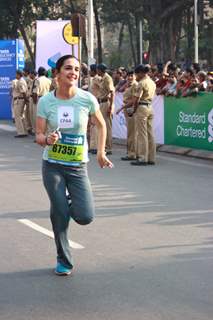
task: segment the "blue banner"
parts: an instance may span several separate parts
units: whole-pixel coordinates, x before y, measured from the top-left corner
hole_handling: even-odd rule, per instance
[[[19,40],[16,40],[16,68],[19,70],[23,70],[25,66],[24,51],[24,42],[25,41],[17,39]]]
[[[16,76],[16,69],[21,68],[19,69],[24,69],[24,44],[22,40],[0,40],[0,119],[11,119],[11,82]]]

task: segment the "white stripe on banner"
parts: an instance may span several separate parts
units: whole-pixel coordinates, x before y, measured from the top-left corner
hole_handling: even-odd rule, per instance
[[[0,124],[0,129],[11,132],[15,132],[16,130],[17,129],[13,126],[5,124]]]
[[[116,93],[115,96],[114,105],[115,103],[115,111],[113,115],[112,132],[113,137],[115,138],[122,139],[126,139],[127,135],[127,130],[125,117],[123,111],[122,111],[117,115],[116,116],[116,111],[121,108],[121,107],[123,103],[123,94],[121,93]]]
[[[35,230],[43,234],[44,234],[49,237],[54,239],[54,235],[52,231],[50,231],[47,229],[42,227],[35,223],[34,223],[27,219],[19,219],[18,221]],[[69,241],[70,248],[71,247],[75,249],[83,249],[85,248],[81,245],[77,243],[70,240]]]
[[[153,108],[154,112],[154,127],[155,137],[156,143],[160,144],[164,144],[164,97],[162,96],[155,96],[152,103]],[[123,93],[116,93],[115,96],[115,112],[113,116],[112,133],[113,137],[115,138],[122,139],[126,139],[127,135],[127,130],[125,117],[123,112],[121,112],[117,115],[116,116],[116,111],[122,106],[123,102]]]

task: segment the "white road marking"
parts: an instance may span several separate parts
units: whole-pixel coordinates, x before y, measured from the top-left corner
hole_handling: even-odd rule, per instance
[[[22,223],[31,228],[48,236],[49,237],[54,239],[54,235],[52,231],[50,231],[47,229],[42,227],[35,223],[34,223],[27,219],[18,219],[19,222]],[[85,248],[81,245],[77,243],[70,240],[69,241],[70,248],[71,247],[75,249],[83,249]]]
[[[16,130],[17,129],[13,126],[5,124],[0,124],[0,129],[11,132],[15,132]]]
[[[213,169],[213,164],[211,165],[206,164],[202,163],[195,162],[193,161],[180,159],[167,156],[157,156],[157,158],[170,161],[175,162],[182,164],[183,164],[199,167],[203,167]]]
[[[202,210],[190,210],[174,211],[167,211],[161,212],[163,211],[144,212],[145,215],[146,213],[150,215],[152,214],[155,215],[161,215],[163,217],[164,215],[168,216],[168,214],[194,214],[198,214],[213,213],[213,207],[212,209]],[[178,218],[175,215],[174,219]],[[187,216],[186,217],[187,219]]]

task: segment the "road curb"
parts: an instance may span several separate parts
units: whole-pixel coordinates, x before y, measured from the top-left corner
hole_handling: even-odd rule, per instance
[[[158,143],[156,147],[158,152],[170,153],[171,154],[182,155],[194,158],[204,159],[205,160],[209,160],[213,161],[213,152],[211,151],[195,149],[170,145],[166,145],[159,144]],[[124,139],[113,138],[113,142],[115,145],[126,146],[126,140]]]

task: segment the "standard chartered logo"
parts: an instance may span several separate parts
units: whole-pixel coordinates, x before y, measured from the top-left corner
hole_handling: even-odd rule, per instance
[[[208,115],[208,121],[209,123],[208,128],[208,132],[209,136],[208,139],[209,143],[212,143],[213,141],[213,108],[212,108]]]
[[[202,113],[198,113],[196,112],[192,113],[188,113],[181,111],[179,112],[178,119],[178,123],[176,129],[176,135],[179,137],[197,139],[205,140],[212,144],[213,140],[213,108],[209,111],[208,115],[206,112]],[[208,118],[208,123],[207,121]]]
[[[206,114],[205,112],[201,114],[195,112],[193,113],[186,113],[182,111],[179,112],[178,122],[179,122],[176,128],[176,133],[178,137],[190,138],[195,139],[206,139]]]

